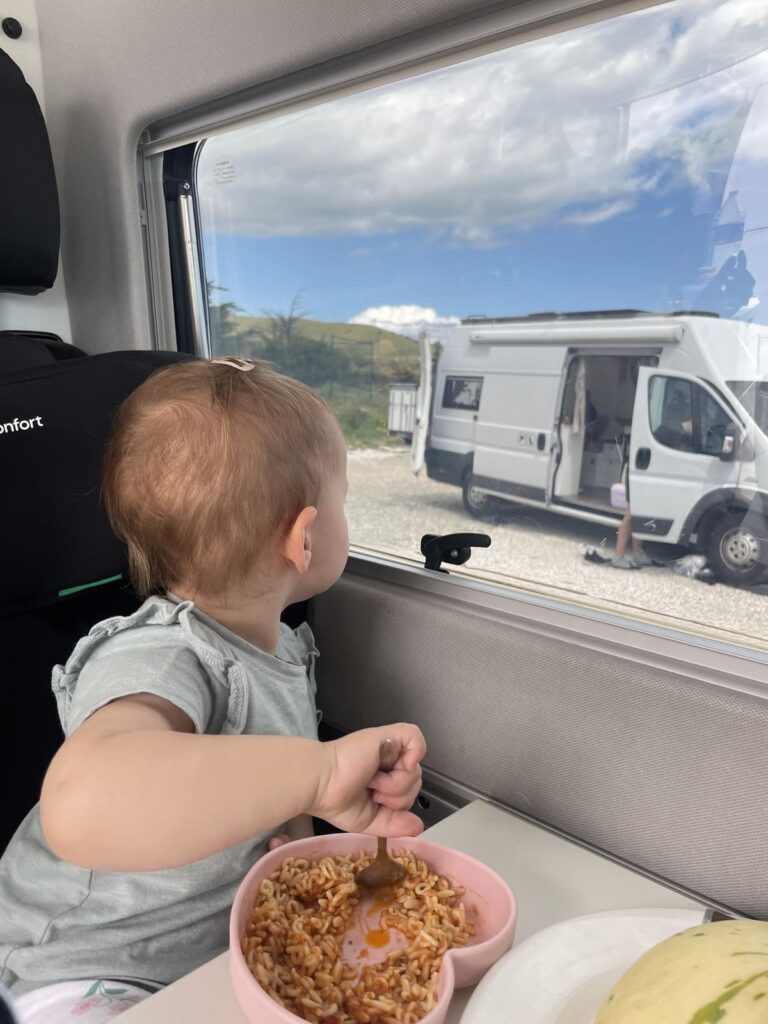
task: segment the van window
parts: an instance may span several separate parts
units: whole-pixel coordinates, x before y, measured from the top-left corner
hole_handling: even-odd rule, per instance
[[[650,424],[653,435],[656,440],[668,447],[683,451],[694,451],[693,434],[694,419],[693,408],[693,388],[691,382],[674,378],[655,376],[650,380],[649,406]]]
[[[722,405],[703,388],[689,381],[673,377],[653,376],[649,385],[649,413],[651,430],[655,439],[666,446],[680,451],[720,456],[726,429],[733,421]]]
[[[697,386],[695,390],[697,401],[697,414],[695,418],[695,428],[696,450],[706,454],[719,456],[723,449],[723,442],[726,435],[726,429],[733,421],[733,417],[706,391],[702,388]]]
[[[446,376],[442,405],[448,409],[462,409],[470,411],[475,411],[479,409],[482,384],[482,378],[474,377],[466,377]]]
[[[609,566],[623,510],[620,497],[638,370],[655,360],[663,368],[662,348],[621,341],[634,309],[669,315],[693,310],[730,320],[768,323],[768,233],[765,229],[764,183],[768,178],[768,5],[744,0],[676,0],[506,45],[390,81],[309,98],[283,110],[269,109],[202,142],[195,181],[213,353],[265,358],[318,390],[334,408],[350,446],[348,516],[353,547],[422,565],[421,535],[479,531],[491,535],[493,544],[451,571],[604,609],[765,647],[766,588],[700,587],[693,602],[680,589],[694,584],[663,570],[622,573]],[[591,311],[624,311],[614,348],[601,335],[558,356],[545,337],[515,371],[500,365],[489,346],[475,345],[471,357],[459,353],[459,332],[500,320],[533,316],[545,334],[547,316]],[[659,381],[651,397],[653,432],[659,442],[698,458],[714,451],[726,412],[689,384]],[[426,408],[422,399],[408,403],[409,429],[402,399],[420,381],[420,336],[430,341],[433,363],[424,469],[411,471],[413,410]],[[686,551],[656,542],[652,556],[668,565]],[[736,360],[729,375],[760,378],[763,371]],[[661,494],[649,513],[669,502]]]

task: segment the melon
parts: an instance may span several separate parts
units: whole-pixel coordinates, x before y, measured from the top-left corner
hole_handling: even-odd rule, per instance
[[[694,927],[661,942],[636,961],[615,985],[596,1018],[595,1024],[768,1024],[768,921],[728,920]]]

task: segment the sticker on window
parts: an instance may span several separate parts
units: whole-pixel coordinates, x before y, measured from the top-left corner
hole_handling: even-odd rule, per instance
[[[456,377],[448,376],[446,380],[442,404],[443,408],[468,410],[475,411],[479,409],[479,405],[483,378],[479,377]]]

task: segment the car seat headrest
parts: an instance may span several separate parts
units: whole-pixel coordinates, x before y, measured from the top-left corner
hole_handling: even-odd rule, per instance
[[[3,570],[0,576],[0,613],[47,605],[82,589],[117,577],[127,569],[124,547],[112,532],[100,500],[102,460],[116,410],[120,403],[156,369],[189,356],[177,353],[131,351],[110,353],[62,360],[0,375],[0,478],[4,482],[0,506],[0,542]]]
[[[0,49],[0,202],[0,291],[34,294],[51,287],[57,275],[60,234],[59,205],[53,164],[46,127],[36,97],[19,68],[4,51]]]
[[[58,336],[51,333],[26,331],[0,331],[0,374],[30,368],[64,359],[83,357],[86,353],[73,345],[62,341]]]

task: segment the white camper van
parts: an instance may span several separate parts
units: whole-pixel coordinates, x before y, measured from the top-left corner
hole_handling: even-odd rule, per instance
[[[486,514],[490,500],[500,499],[551,508],[568,515],[613,525],[622,518],[622,496],[630,495],[633,533],[640,538],[702,549],[721,578],[732,583],[755,582],[768,569],[768,338],[763,327],[702,314],[658,315],[628,311],[592,314],[538,315],[515,319],[468,318],[445,339],[437,364],[428,417],[423,386],[421,430],[428,426],[426,437],[416,437],[413,466],[417,471],[424,451],[429,477],[462,486],[465,508],[474,515]]]

